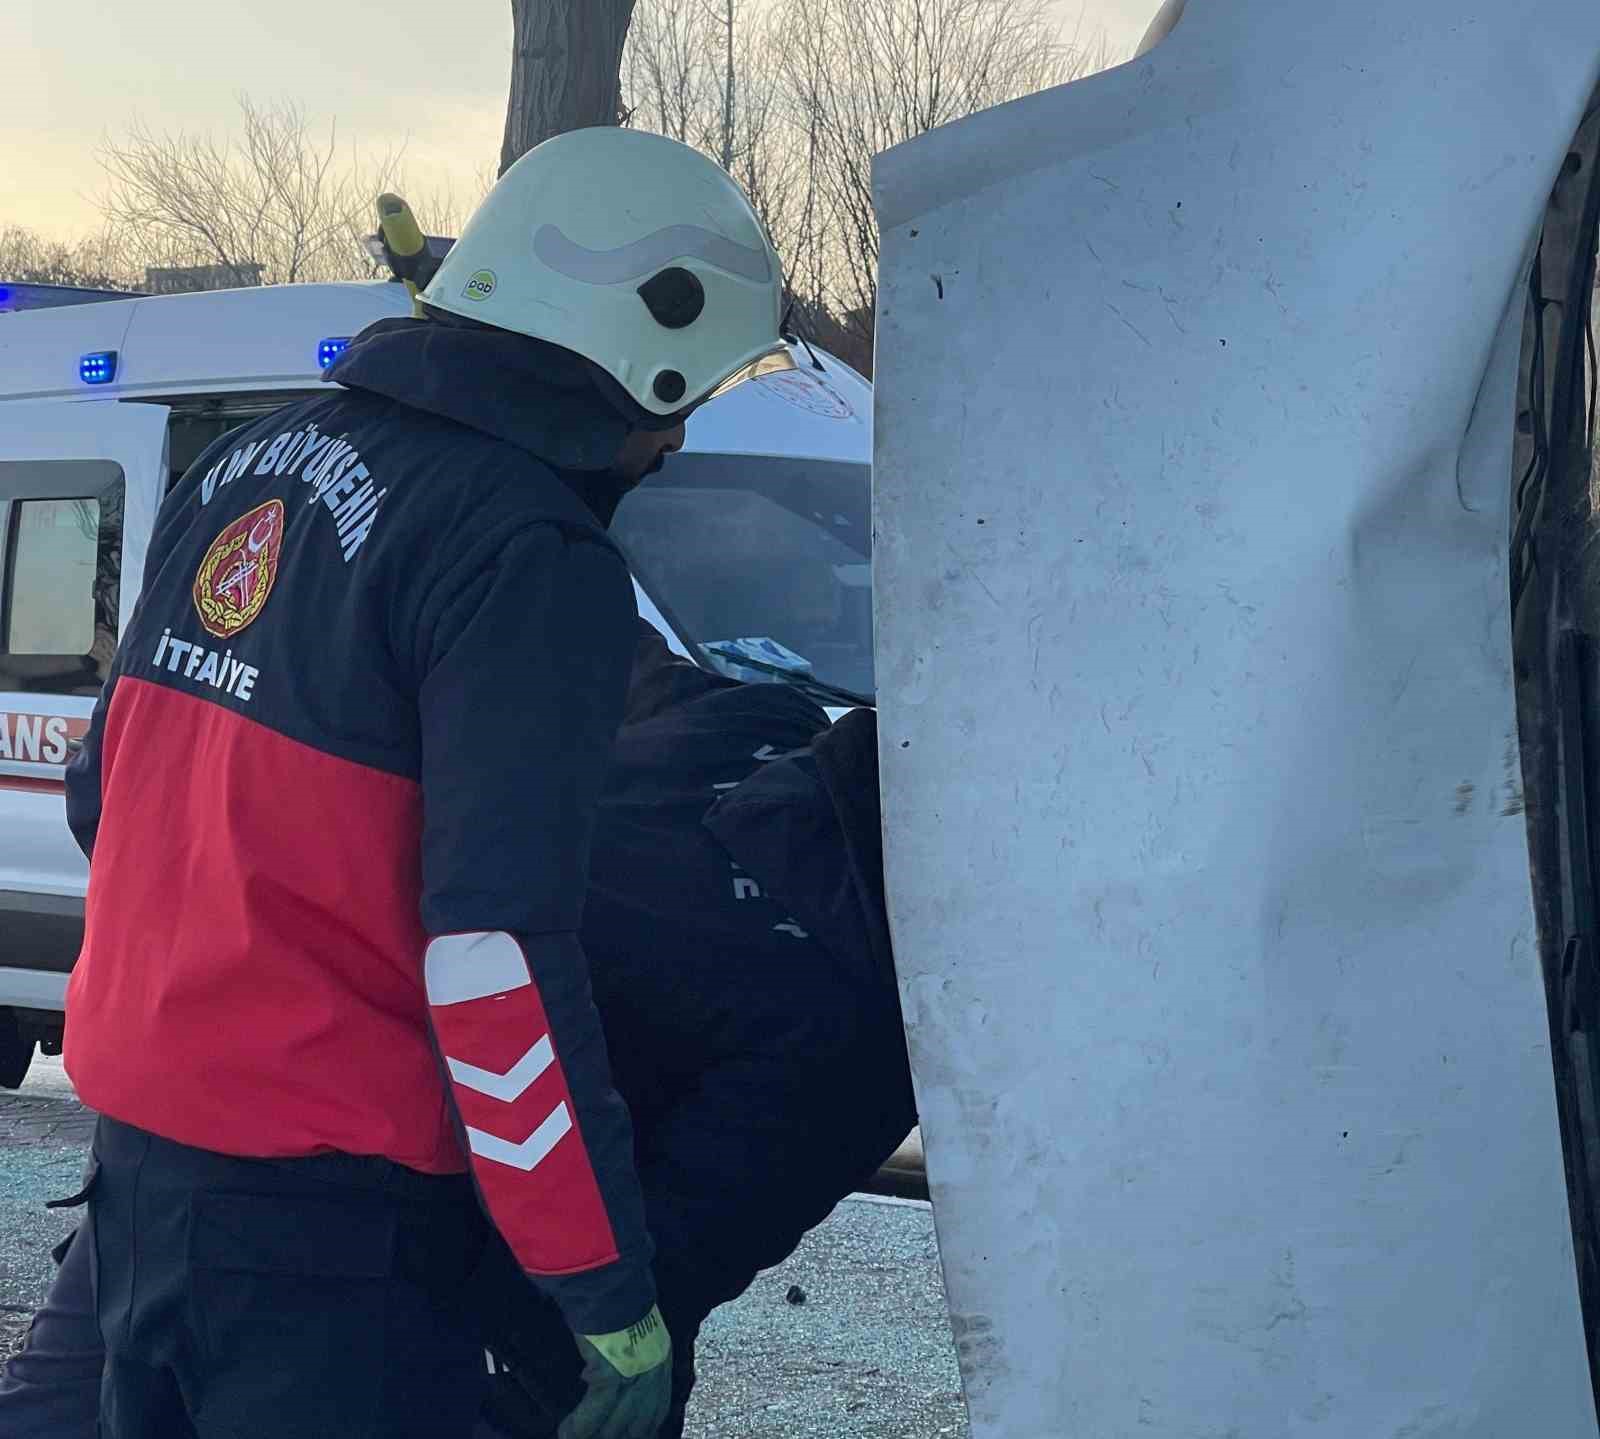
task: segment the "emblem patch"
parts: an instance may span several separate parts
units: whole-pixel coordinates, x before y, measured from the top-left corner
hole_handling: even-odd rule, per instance
[[[204,556],[194,582],[193,599],[204,629],[216,638],[229,639],[257,619],[265,605],[278,572],[285,522],[283,502],[274,499],[237,518],[216,537]]]

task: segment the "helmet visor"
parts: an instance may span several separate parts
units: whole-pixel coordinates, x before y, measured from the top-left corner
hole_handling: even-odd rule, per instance
[[[796,368],[792,354],[788,346],[780,342],[770,351],[739,367],[708,392],[699,403],[704,404],[721,396],[737,386],[751,379]]]

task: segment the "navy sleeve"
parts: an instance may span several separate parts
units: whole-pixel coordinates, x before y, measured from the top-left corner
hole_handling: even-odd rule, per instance
[[[69,764],[64,775],[67,824],[84,855],[91,859],[101,817],[103,782],[101,766],[104,731],[118,678],[124,667],[124,645],[119,643],[80,749]],[[210,445],[163,500],[146,551],[139,597],[133,612],[136,616],[151,578],[173,546],[173,537],[182,531],[202,468],[235,431]],[[134,629],[131,618],[124,635]]]
[[[624,723],[633,724],[654,718],[668,710],[714,692],[739,687],[739,682],[703,670],[688,659],[674,652],[654,626],[641,617],[636,622],[637,639]]]
[[[615,1091],[577,931],[582,917],[592,825],[622,709],[636,632],[631,582],[620,556],[600,537],[537,524],[466,556],[439,585],[445,596],[419,638],[425,669],[419,696],[423,803],[422,918],[429,936],[425,978],[431,1020],[484,1205],[521,1264],[557,1302],[576,1333],[611,1333],[640,1319],[655,1297],[628,1110]]]
[[[102,807],[101,756],[105,722],[116,679],[115,662],[94,708],[90,724],[80,749],[67,766],[64,778],[67,823],[84,856],[91,859]]]

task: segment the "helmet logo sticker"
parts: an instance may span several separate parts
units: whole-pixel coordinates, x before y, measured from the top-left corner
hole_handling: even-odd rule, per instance
[[[497,279],[494,271],[487,269],[479,269],[470,275],[462,291],[464,298],[475,301],[482,301],[493,295],[497,285]]]
[[[556,225],[544,224],[532,236],[535,256],[552,270],[581,283],[608,285],[643,279],[675,260],[690,258],[757,283],[769,283],[772,278],[771,263],[762,249],[747,247],[703,227],[694,225],[670,225],[614,249],[592,250],[575,243]]]
[[[264,608],[278,573],[285,522],[284,505],[275,498],[237,518],[219,533],[204,554],[192,588],[193,600],[204,629],[213,636],[225,639],[233,637],[253,622]]]

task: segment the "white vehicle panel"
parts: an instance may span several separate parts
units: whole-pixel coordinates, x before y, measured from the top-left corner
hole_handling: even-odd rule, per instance
[[[150,297],[32,311],[0,317],[0,399],[148,397],[154,395],[213,394],[314,386],[320,382],[318,347],[323,339],[348,338],[376,320],[410,314],[410,301],[401,285],[374,282],[281,286]],[[81,354],[107,350],[118,351],[116,375],[110,383],[86,389],[77,372]]]
[[[118,632],[127,622],[137,598],[138,581],[165,474],[167,409],[157,405],[127,405],[92,401],[66,405],[58,403],[25,404],[0,408],[0,459],[7,461],[110,460],[120,466],[123,474],[123,542],[118,607]],[[82,897],[87,885],[87,867],[63,821],[61,789],[64,762],[50,762],[60,747],[23,749],[18,739],[25,725],[32,737],[43,727],[22,717],[62,718],[78,733],[93,709],[93,697],[4,688],[0,681],[0,723],[6,730],[8,757],[0,757],[0,890]],[[0,500],[11,498],[0,470]]]
[[[399,284],[373,282],[261,288],[155,297],[137,302],[124,345],[125,354],[116,389],[131,394],[182,387],[209,393],[320,380],[318,347],[324,339],[349,338],[376,321],[411,314],[408,292]]]
[[[703,407],[692,416],[686,428],[686,448],[701,452],[761,455],[802,454],[812,458],[860,463],[870,459],[872,439],[872,389],[866,380],[834,357],[822,357],[818,368],[803,347],[792,347],[797,368],[749,381]]]
[[[120,300],[0,315],[0,400],[35,400],[47,397],[83,398],[96,396],[103,387],[87,388],[79,376],[79,361],[84,354],[121,350],[139,300]]]
[[[1137,63],[940,129],[879,159],[880,272],[875,470],[876,628],[889,896],[931,1188],[974,1439],[1157,1435],[1167,1439],[1592,1437],[1596,1420],[1573,1262],[1543,989],[1534,936],[1511,675],[1507,567],[1511,443],[1524,279],[1550,187],[1600,71],[1600,9],[1591,1],[1192,0],[1172,34]]]
[[[64,1012],[67,975],[53,972],[43,972],[8,966],[0,965],[0,1007],[19,1007]]]

